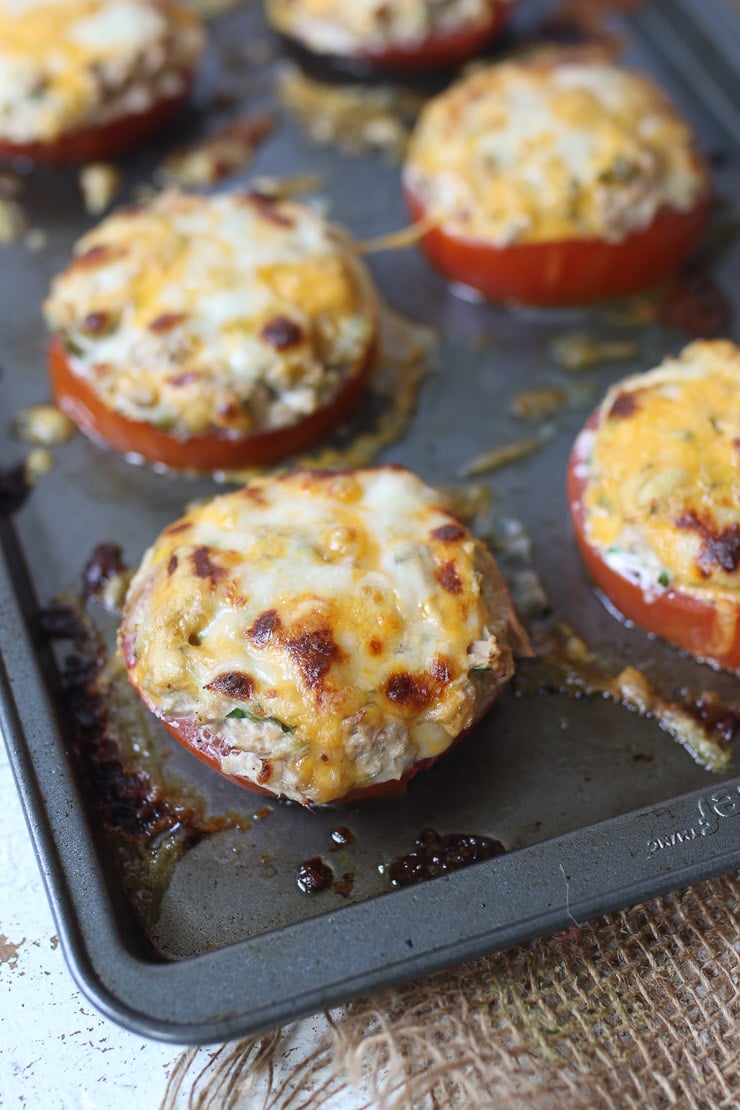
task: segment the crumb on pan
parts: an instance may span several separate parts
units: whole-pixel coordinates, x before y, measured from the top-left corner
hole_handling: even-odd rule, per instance
[[[119,190],[121,183],[120,171],[113,165],[109,163],[89,163],[80,169],[78,178],[86,210],[90,215],[98,215],[109,207]]]

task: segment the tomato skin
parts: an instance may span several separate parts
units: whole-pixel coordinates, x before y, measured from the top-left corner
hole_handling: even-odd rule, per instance
[[[254,793],[275,798],[279,795],[245,776],[226,774],[221,768],[221,756],[228,754],[229,748],[223,741],[214,743],[209,749],[204,750],[198,743],[199,727],[193,719],[182,719],[174,721],[161,720],[167,732],[181,745],[202,762],[236,785]],[[417,762],[406,770],[401,779],[391,780],[353,789],[341,798],[332,800],[331,804],[359,801],[367,798],[391,796],[403,793],[406,784],[421,770],[433,764],[438,757]]]
[[[326,436],[350,414],[359,401],[375,363],[377,343],[375,339],[370,342],[357,367],[322,406],[290,426],[266,430],[235,438],[219,431],[179,438],[144,421],[134,421],[108,408],[89,383],[75,373],[66,350],[58,337],[53,337],[49,346],[49,366],[53,397],[59,408],[91,439],[105,443],[124,453],[135,452],[149,462],[164,464],[175,469],[208,472],[274,464],[311,446]]]
[[[590,543],[586,534],[586,516],[584,500],[588,479],[584,472],[583,457],[578,438],[571,454],[567,472],[567,494],[576,541],[585,566],[595,584],[623,616],[639,627],[683,649],[703,661],[724,669],[740,673],[740,604],[735,605],[728,622],[726,613],[721,614],[710,602],[671,586],[648,600],[639,585],[619,573],[607,564],[598,548]],[[599,417],[596,412],[587,423],[583,431],[590,431],[598,427]]]
[[[491,0],[489,13],[486,19],[473,23],[467,23],[455,28],[434,30],[423,38],[406,44],[391,44],[361,52],[359,58],[379,67],[408,72],[416,72],[452,66],[476,55],[504,30],[514,5]]]
[[[200,729],[192,717],[162,722],[168,733],[198,759],[235,784],[252,792],[273,797],[281,796],[246,777],[227,774],[221,769],[221,756],[228,754],[229,746],[218,739],[206,750],[198,742]],[[354,788],[340,798],[332,799],[331,804],[343,804],[375,798],[394,796],[403,794],[408,783],[420,772],[431,767],[463,739],[483,717],[493,702],[488,702],[479,712],[475,722],[457,736],[444,751],[438,755],[417,761],[404,771],[400,779],[393,779]]]
[[[492,39],[498,37],[508,22],[514,3],[506,3],[501,0],[489,0],[489,12],[478,21],[464,23],[454,28],[436,29],[421,37],[401,43],[389,43],[348,53],[333,53],[312,48],[309,42],[280,27],[279,33],[296,50],[306,63],[312,58],[319,58],[341,72],[348,72],[357,76],[367,75],[368,68],[386,70],[401,75],[422,73],[451,67],[469,59],[482,52]]]
[[[184,89],[174,96],[158,99],[145,111],[118,117],[104,123],[80,128],[63,134],[54,139],[17,143],[0,136],[0,155],[8,158],[27,157],[38,163],[57,164],[104,160],[115,157],[141,144],[163,127],[178,110],[186,98],[192,81],[192,75],[187,75]]]
[[[432,265],[450,280],[463,283],[477,290],[490,300],[542,307],[574,305],[625,296],[656,284],[679,270],[702,234],[708,216],[709,198],[704,196],[688,211],[666,209],[658,213],[649,225],[616,243],[596,238],[572,238],[539,243],[516,243],[501,247],[479,240],[458,237],[440,227],[433,228],[422,236],[421,243]],[[415,221],[427,218],[426,207],[416,191],[406,182],[404,190],[409,211]]]
[[[199,743],[200,727],[193,717],[166,720],[159,718],[167,732],[181,745],[202,762],[236,785],[253,793],[274,798],[281,796],[246,777],[227,774],[221,768],[221,758],[229,752],[229,745],[215,736],[209,748],[205,748]],[[326,804],[343,804],[370,799],[403,794],[406,786],[417,773],[432,766],[471,732],[482,719],[495,702],[498,690],[481,704],[473,722],[452,741],[447,749],[435,756],[418,761],[410,766],[399,779],[389,780],[351,789],[347,794]],[[154,708],[132,677],[136,662],[134,653],[135,633],[124,636],[121,646],[130,681],[150,711],[154,712]]]

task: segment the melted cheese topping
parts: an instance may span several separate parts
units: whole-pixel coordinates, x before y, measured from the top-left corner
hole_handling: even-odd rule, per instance
[[[579,61],[557,64],[507,63],[479,70],[431,101],[422,114],[411,141],[405,173],[406,180],[447,232],[460,236],[488,241],[495,245],[552,241],[572,237],[596,237],[615,242],[648,225],[661,209],[689,210],[707,191],[707,171],[694,150],[691,132],[650,79],[609,64]]]
[[[204,35],[199,21],[184,7],[170,0],[0,0],[0,135],[13,142],[49,141],[78,128],[147,110],[156,100],[181,94],[204,47]]]
[[[345,56],[357,55],[391,46],[406,45],[424,39],[433,33],[455,30],[462,26],[474,27],[488,22],[493,4],[509,3],[513,0],[397,0],[390,4],[381,0],[304,0],[266,0],[267,17],[277,30],[299,41],[316,52]]]
[[[513,671],[510,642],[522,637],[496,567],[486,548],[437,503],[437,494],[404,469],[384,468],[341,472],[298,472],[278,478],[263,478],[197,508],[166,530],[144,557],[127,596],[121,635],[132,681],[152,710],[166,721],[193,720],[198,731],[197,746],[219,760],[221,770],[298,801],[322,803],[340,799],[353,789],[400,778],[416,761],[437,756],[480,716]]]
[[[162,194],[145,208],[116,212],[78,242],[71,266],[56,279],[45,308],[49,327],[63,337],[74,372],[91,384],[107,407],[133,420],[146,421],[179,437],[222,430],[237,435],[293,424],[332,398],[338,387],[361,367],[375,334],[376,301],[370,280],[344,235],[307,207],[288,201],[269,201],[251,195],[189,196],[173,192]]]
[[[575,447],[587,482],[583,502],[586,513],[586,537],[612,568],[639,584],[650,600],[670,586],[708,601],[740,600],[740,349],[728,341],[694,342],[677,358],[668,359],[654,371],[626,379],[611,388],[600,409],[597,429],[583,432]]]

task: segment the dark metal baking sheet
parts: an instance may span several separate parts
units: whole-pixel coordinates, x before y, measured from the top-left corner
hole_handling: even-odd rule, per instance
[[[704,771],[654,724],[606,701],[505,696],[467,742],[411,786],[406,799],[316,812],[270,802],[270,819],[252,820],[260,802],[209,772],[164,737],[169,774],[193,786],[211,814],[242,813],[244,827],[214,833],[182,856],[146,929],[126,898],[73,765],[51,652],[35,631],[36,610],[60,592],[77,590],[84,561],[98,542],[118,539],[131,563],[190,499],[212,492],[212,484],[138,468],[80,438],[56,451],[57,463],[17,514],[0,521],[0,719],[67,958],[81,987],[107,1015],[136,1031],[176,1042],[205,1042],[262,1029],[366,992],[550,931],[737,866],[740,861],[740,767],[738,756],[721,776]],[[425,382],[414,419],[402,441],[385,451],[382,459],[408,464],[430,482],[449,485],[477,453],[529,433],[509,416],[510,401],[521,389],[554,384],[574,391],[574,382],[551,360],[549,343],[563,331],[636,338],[636,358],[595,368],[579,379],[574,402],[555,417],[556,433],[538,453],[490,477],[496,516],[518,520],[534,543],[534,561],[554,605],[593,646],[672,684],[737,696],[737,683],[616,622],[595,597],[576,558],[567,522],[562,476],[570,443],[590,407],[609,383],[631,370],[646,369],[685,340],[679,333],[648,324],[633,333],[609,324],[604,311],[518,312],[464,302],[452,294],[415,251],[374,256],[371,265],[386,298],[402,312],[440,328],[439,369]],[[18,408],[46,398],[45,337],[38,310],[51,275],[64,265],[74,238],[92,221],[82,213],[74,173],[39,170],[29,177],[25,206],[50,239],[38,255],[21,245],[2,248],[0,412],[6,433]],[[647,3],[628,25],[629,60],[653,71],[694,124],[717,168],[717,190],[727,219],[738,218],[740,139],[730,109],[740,98],[725,70],[714,77],[712,4],[697,38],[685,3]],[[312,146],[287,118],[258,154],[251,173],[324,175],[333,215],[362,239],[404,224],[396,165]],[[410,888],[392,891],[380,866],[410,849],[420,828],[494,835],[510,849],[507,855]],[[236,91],[245,111],[257,112],[272,103],[270,69],[235,65],[235,43],[267,39],[255,4],[213,23],[215,46],[198,97],[203,105],[214,87]],[[306,897],[294,885],[297,865],[315,854],[353,875],[353,890]],[[737,307],[740,249],[730,242],[712,269]],[[129,182],[148,180],[162,150],[150,149],[127,162]],[[523,3],[517,33],[534,28],[551,4]],[[0,467],[12,466],[26,450],[7,433],[0,445]],[[330,856],[330,831],[339,824],[351,827],[354,843]],[[205,122],[205,110],[172,144]],[[693,43],[689,68],[681,55],[686,41]]]

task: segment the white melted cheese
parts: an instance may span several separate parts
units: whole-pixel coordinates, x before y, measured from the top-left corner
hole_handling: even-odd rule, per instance
[[[101,124],[126,114],[144,111],[160,98],[174,96],[184,89],[204,46],[204,33],[198,20],[182,5],[173,0],[158,3],[153,0],[0,0],[0,136],[15,143],[50,141],[82,127]]]
[[[511,243],[548,241],[569,237],[596,237],[615,242],[648,225],[663,208],[688,211],[707,193],[707,170],[695,152],[692,134],[663,95],[646,77],[604,63],[573,61],[554,64],[508,62],[476,71],[428,103],[412,137],[405,171],[406,181],[447,231],[504,246]]]
[[[646,601],[652,602],[666,591],[672,583],[670,573],[657,556],[646,543],[643,535],[636,528],[627,526],[622,532],[616,542],[605,549],[603,553],[604,562],[618,574],[637,585],[640,589]]]
[[[376,304],[371,281],[346,238],[310,208],[292,202],[267,202],[241,195],[201,197],[165,192],[141,210],[116,212],[79,242],[71,266],[55,280],[45,309],[49,327],[64,338],[74,371],[90,385],[110,409],[130,419],[149,422],[179,437],[224,430],[238,435],[291,424],[324,403],[364,361],[375,334]]]
[[[152,7],[144,7],[135,0],[109,0],[108,4],[88,16],[80,18],[71,25],[67,37],[68,41],[87,53],[103,56],[126,52],[139,52],[144,50],[150,42],[162,36],[166,26],[166,21],[158,10]]]
[[[218,758],[221,769],[301,802],[325,803],[379,783],[402,778],[417,761],[437,757],[483,713],[513,671],[511,642],[521,642],[521,634],[493,559],[483,545],[437,504],[437,495],[406,470],[388,467],[336,473],[300,473],[255,481],[247,488],[201,505],[163,533],[144,558],[128,593],[121,633],[132,681],[154,713],[168,721],[192,720],[199,731],[199,745]]]
[[[307,0],[266,0],[266,12],[269,20],[279,31],[297,40],[315,52],[347,57],[395,46],[407,46],[425,38],[431,34],[485,23],[489,18],[493,4],[508,4],[513,0],[396,0],[390,4],[382,0]]]

